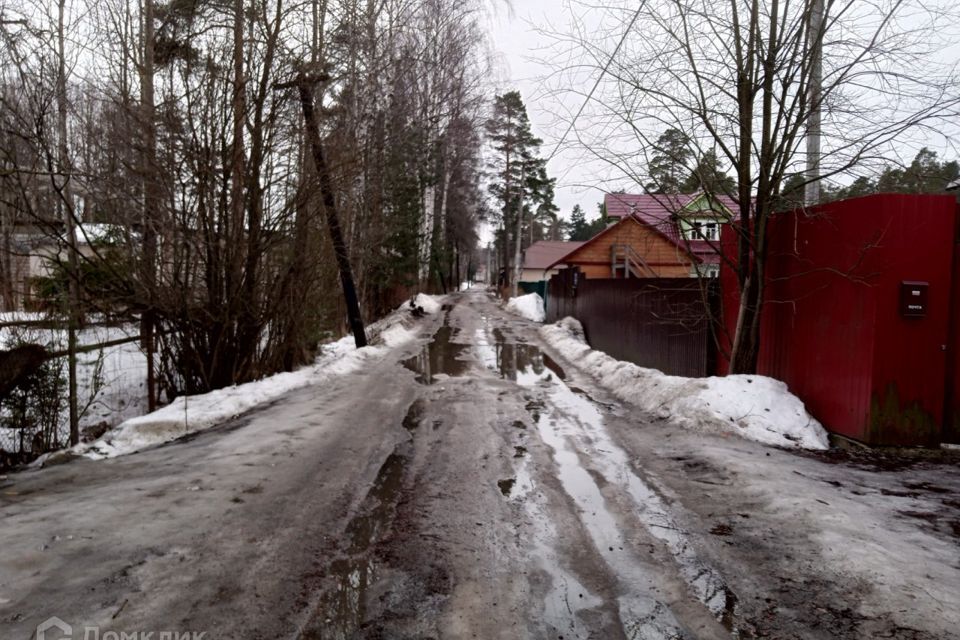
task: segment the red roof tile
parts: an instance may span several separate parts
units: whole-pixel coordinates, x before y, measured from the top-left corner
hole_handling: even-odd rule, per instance
[[[682,248],[688,243],[681,239],[675,216],[701,194],[637,194],[613,193],[605,195],[605,204],[607,215],[613,218],[622,218],[632,214],[643,223],[659,231],[670,240]],[[716,247],[717,243],[703,240],[688,241],[691,253],[699,257],[709,264],[719,261]],[[734,200],[725,196],[716,196],[715,200],[733,213],[739,208]]]

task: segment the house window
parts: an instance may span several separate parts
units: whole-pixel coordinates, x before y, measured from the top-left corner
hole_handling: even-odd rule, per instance
[[[701,234],[704,240],[715,241],[719,239],[719,225],[715,222],[706,222],[701,228]]]
[[[719,223],[711,220],[709,221],[696,220],[691,222],[687,230],[687,240],[700,240],[715,241],[719,240]]]

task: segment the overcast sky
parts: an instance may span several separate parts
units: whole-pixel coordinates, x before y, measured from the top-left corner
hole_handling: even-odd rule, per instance
[[[557,26],[565,21],[560,0],[512,0],[513,9],[509,12],[501,2],[489,18],[489,30],[492,43],[498,58],[499,76],[497,84],[498,93],[516,89],[520,91],[528,110],[534,134],[544,140],[541,154],[545,157],[553,153],[559,139],[563,134],[566,123],[557,123],[551,113],[554,106],[549,98],[542,95],[541,79],[550,71],[549,67],[538,61],[545,56],[544,49],[552,43],[549,39],[537,33],[536,28],[550,22]],[[564,217],[568,217],[574,205],[580,204],[589,217],[595,217],[597,204],[603,200],[604,186],[595,177],[600,168],[592,165],[575,151],[568,149],[557,154],[548,164],[549,176],[557,178],[556,203]],[[569,109],[574,110],[580,105],[567,105]]]
[[[571,103],[560,104],[548,95],[544,95],[543,79],[552,69],[542,61],[548,57],[552,39],[537,32],[537,28],[550,25],[554,31],[566,32],[570,27],[570,4],[562,0],[510,0],[513,9],[508,9],[505,1],[493,0],[488,22],[490,40],[498,61],[495,83],[498,94],[513,89],[519,90],[527,106],[534,134],[543,139],[542,156],[547,157],[553,152],[569,121],[559,121],[550,113],[560,111],[571,115],[580,105],[582,98],[567,98]],[[556,203],[564,217],[568,217],[574,205],[580,204],[590,217],[596,216],[596,204],[602,202],[604,192],[616,190],[637,191],[638,185],[608,170],[568,144],[549,162],[548,171],[557,181]],[[619,40],[619,24],[600,25],[605,11],[598,7],[594,10],[583,8],[577,11],[583,30],[580,34],[596,43],[601,38],[600,34]],[[893,152],[909,163],[920,144],[925,144],[938,151],[943,159],[957,158],[957,138],[946,131],[939,139],[922,139]],[[585,95],[595,79],[595,69],[590,76],[581,76],[583,86],[572,89]],[[944,59],[955,60],[960,56],[960,40],[956,45],[942,52]],[[952,32],[957,33],[957,25],[952,25]],[[842,183],[850,180],[841,178]]]

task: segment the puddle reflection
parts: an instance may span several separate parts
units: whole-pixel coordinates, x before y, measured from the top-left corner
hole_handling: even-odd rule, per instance
[[[476,332],[476,340],[475,349],[481,361],[487,368],[498,372],[502,378],[514,381],[518,381],[518,375],[529,370],[538,376],[547,372],[551,373],[561,380],[566,378],[564,370],[556,362],[534,345],[510,340],[498,329],[493,329],[492,333],[494,340],[492,344],[487,340],[486,333],[481,329]]]
[[[436,333],[431,341],[425,345],[419,354],[402,362],[403,366],[417,374],[416,380],[423,384],[435,384],[440,374],[452,377],[462,376],[469,367],[469,363],[463,359],[468,346],[451,341],[456,335],[454,329],[445,324]]]
[[[321,599],[310,628],[302,637],[309,639],[344,639],[352,637],[365,618],[367,589],[377,580],[377,565],[370,555],[372,548],[388,527],[392,518],[395,504],[402,486],[408,457],[395,452],[389,456],[380,469],[373,485],[367,495],[360,513],[349,522],[345,534],[347,542],[346,557],[332,562],[328,568],[328,575],[333,579],[334,585]]]

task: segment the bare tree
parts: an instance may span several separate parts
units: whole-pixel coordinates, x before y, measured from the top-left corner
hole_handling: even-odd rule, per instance
[[[637,6],[626,3],[604,10],[601,30],[592,30],[590,40],[569,33],[585,33],[576,29],[551,31],[557,48],[575,56],[577,64],[558,70],[554,80],[559,88],[589,67],[591,76],[603,78],[576,125],[578,142],[598,160],[639,185],[647,184],[646,169],[661,131],[670,127],[688,140],[691,159],[712,151],[733,168],[737,188],[719,194],[733,199],[734,217],[727,229],[736,234],[736,255],[723,258],[736,273],[740,297],[736,328],[729,341],[732,372],[755,372],[760,342],[760,316],[764,301],[767,230],[787,180],[801,191],[808,182],[843,176],[876,161],[892,144],[906,144],[949,129],[955,122],[960,98],[956,60],[944,56],[959,24],[952,3],[905,0],[790,0],[710,2],[706,0],[651,0]],[[802,144],[809,130],[822,135],[818,171],[807,174]]]
[[[445,290],[458,282],[473,253],[478,218],[483,214],[481,147],[486,64],[479,2],[393,0],[165,2],[154,0],[59,0],[54,5],[33,0],[11,0],[5,7],[0,58],[0,235],[5,242],[0,274],[9,283],[14,261],[9,250],[13,224],[24,220],[68,248],[61,271],[80,288],[69,304],[72,311],[96,310],[140,326],[142,346],[148,357],[148,403],[252,379],[309,362],[323,339],[349,328],[363,337],[362,317],[379,317],[418,289]],[[273,88],[306,67],[330,78],[322,87],[308,92],[316,125],[304,131],[301,102],[287,100]],[[120,240],[108,252],[80,251],[81,219],[111,224]],[[344,263],[352,268],[355,296],[339,296]],[[57,9],[77,7],[58,39]],[[331,235],[330,201],[335,204],[337,234]],[[318,140],[326,168],[315,162]],[[14,298],[8,286],[0,286],[0,296]],[[105,277],[81,278],[91,268]]]

